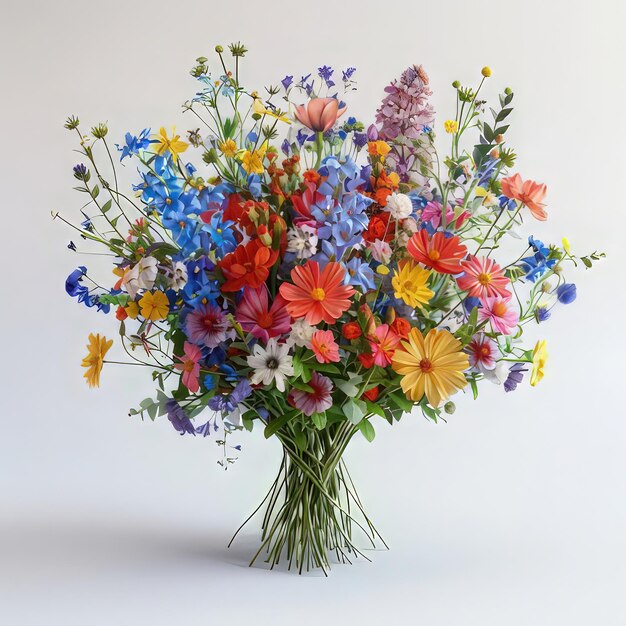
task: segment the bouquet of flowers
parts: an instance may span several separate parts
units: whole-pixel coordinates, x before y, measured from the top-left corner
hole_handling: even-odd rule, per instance
[[[576,287],[563,276],[566,264],[591,266],[602,254],[574,255],[567,240],[552,246],[517,232],[525,221],[546,220],[546,186],[512,173],[516,156],[506,141],[514,94],[507,87],[493,109],[478,97],[491,70],[485,66],[477,89],[453,82],[457,115],[441,124],[448,149],[445,158],[435,149],[435,120],[428,77],[422,66],[411,66],[389,85],[370,126],[347,114],[349,95],[356,87],[354,67],[337,72],[325,65],[297,80],[291,75],[260,93],[244,87],[240,73],[244,45],[216,46],[218,72],[211,72],[206,58],[200,57],[191,71],[200,88],[184,106],[195,122],[184,139],[172,129],[144,130],[111,147],[105,123],[83,134],[77,117],[70,117],[64,126],[77,134],[82,161],[72,171],[85,200],[78,223],[57,216],[77,231],[81,244],[68,246],[72,251],[94,253],[90,248],[104,248],[113,265],[113,278],[98,279],[82,264],[66,278],[66,292],[84,305],[118,318],[121,361],[108,360],[113,341],[91,333],[83,365],[89,386],[98,386],[105,362],[149,367],[157,389],[130,414],[167,419],[181,435],[209,437],[215,432],[224,468],[234,462],[240,446],[232,444],[232,434],[256,428],[281,442],[283,454],[277,477],[263,501],[262,543],[252,562],[263,553],[272,567],[283,558],[298,569],[328,568],[331,561],[345,562],[362,553],[352,535],[359,529],[374,546],[381,538],[365,512],[344,461],[344,451],[356,434],[372,442],[378,425],[418,411],[435,423],[456,409],[450,398],[460,390],[477,396],[481,381],[500,383],[510,393],[526,378],[534,387],[543,377],[547,357],[545,341],[525,346],[523,332],[527,324],[544,324],[554,308],[576,299]],[[116,162],[137,164],[138,178],[131,192],[120,184]],[[190,163],[190,148],[197,149],[196,165]]]

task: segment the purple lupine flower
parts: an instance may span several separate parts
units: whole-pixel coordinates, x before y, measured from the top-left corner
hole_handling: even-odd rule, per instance
[[[334,70],[330,67],[325,65],[318,68],[318,74],[325,82],[327,87],[331,87],[335,85],[334,81],[332,81],[332,77]]]
[[[516,390],[517,386],[522,382],[524,374],[528,370],[523,363],[514,363],[511,367],[507,378],[504,383],[504,388],[506,392],[510,392]]]
[[[166,404],[166,408],[168,419],[172,424],[176,431],[180,432],[181,436],[187,433],[195,435],[195,429],[190,419],[182,407],[178,403],[175,399],[170,399]]]
[[[348,67],[345,71],[344,69],[342,73],[342,78],[343,82],[348,82],[356,71],[356,68],[352,67]]]
[[[430,141],[419,142],[427,134],[424,129],[434,124],[434,110],[427,100],[431,93],[428,76],[421,66],[413,65],[403,72],[399,80],[392,81],[385,89],[386,95],[376,113],[379,138],[391,144],[392,150],[387,157],[389,165],[399,174],[401,181],[408,182],[412,174],[420,176],[413,167],[424,161],[430,161]]]

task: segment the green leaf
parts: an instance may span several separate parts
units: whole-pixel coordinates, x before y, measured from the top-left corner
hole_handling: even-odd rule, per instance
[[[320,413],[314,413],[310,416],[315,426],[318,430],[322,430],[326,426],[327,420],[325,412]]]
[[[409,400],[403,393],[398,392],[394,392],[387,395],[392,399],[398,407],[400,407],[405,412],[412,412],[414,405],[413,401]]]
[[[329,364],[314,362],[310,362],[308,365],[312,370],[320,372],[328,373],[341,374],[341,370],[337,367],[333,365]]]
[[[475,378],[470,378],[469,381],[470,387],[471,387],[474,400],[476,400],[478,396],[478,389],[477,382]]]
[[[303,362],[302,365],[302,369],[301,378],[303,382],[303,383],[307,383],[310,381],[312,376],[311,371],[307,365]]]
[[[294,437],[296,445],[299,450],[303,451],[307,448],[308,438],[306,432],[299,428],[296,428],[295,431],[295,437]]]
[[[268,425],[264,428],[264,437],[267,439],[273,435],[277,431],[290,421],[289,420],[299,411],[293,410],[276,418],[272,418]]]
[[[290,383],[293,388],[309,393],[314,393],[315,390],[309,385],[298,381],[292,381]]]
[[[369,420],[363,419],[358,425],[359,430],[368,442],[372,442],[375,437],[375,430]]]
[[[364,402],[358,400],[350,399],[342,406],[342,410],[344,414],[350,423],[354,424],[358,424],[364,416],[367,408]]]
[[[500,122],[502,121],[512,112],[513,108],[505,108],[500,111],[496,119],[496,122]]]
[[[386,417],[384,410],[378,405],[368,400],[364,400],[366,405],[368,414],[374,414],[384,418]]]
[[[335,383],[338,388],[346,394],[349,398],[353,398],[357,395],[359,390],[357,386],[349,381],[345,380],[336,380]]]
[[[491,143],[494,139],[495,135],[493,130],[487,122],[483,122],[483,134],[487,142]]]

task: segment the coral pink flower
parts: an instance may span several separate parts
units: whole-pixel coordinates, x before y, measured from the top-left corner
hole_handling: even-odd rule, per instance
[[[395,351],[400,342],[400,337],[386,324],[382,324],[377,327],[372,335],[369,336],[368,339],[374,364],[381,367],[386,367],[391,364],[392,358]]]
[[[311,348],[318,362],[322,363],[339,362],[339,346],[335,341],[332,331],[328,330],[318,330],[313,335],[311,339]]]
[[[334,125],[337,120],[346,110],[346,106],[339,108],[339,101],[335,98],[313,98],[305,105],[298,105],[295,110],[295,115],[299,122],[308,128],[316,132],[326,132]]]
[[[255,337],[267,343],[268,339],[291,331],[290,317],[285,307],[285,300],[278,294],[270,308],[268,290],[264,285],[259,288],[253,289],[248,287],[244,288],[244,295],[237,307],[235,317],[245,332],[251,333]]]
[[[480,321],[488,320],[490,322],[493,332],[509,335],[517,325],[519,320],[519,316],[518,311],[513,308],[510,303],[510,298],[506,299],[499,297],[488,297],[481,300],[482,308],[479,309],[478,316]]]
[[[223,311],[218,306],[206,303],[202,305],[187,315],[185,322],[185,333],[190,340],[199,345],[204,345],[210,348],[214,348],[226,340],[230,324]]]
[[[188,342],[184,342],[184,354],[182,357],[176,356],[180,363],[176,363],[174,367],[182,372],[182,383],[190,392],[194,393],[199,390],[199,383],[198,379],[200,371],[200,367],[199,362],[202,356],[201,349],[197,346]]]
[[[417,261],[439,273],[448,274],[457,274],[462,271],[460,263],[467,253],[467,248],[462,245],[458,236],[445,237],[444,233],[440,231],[436,232],[431,238],[425,228],[412,235],[407,245],[407,252]]]
[[[288,397],[290,404],[308,416],[318,413],[322,413],[331,407],[333,403],[331,394],[333,388],[331,380],[327,377],[322,375],[317,372],[312,372],[310,381],[307,383],[313,391],[309,392],[296,389],[292,389]]]
[[[504,274],[500,266],[491,259],[487,257],[477,257],[470,255],[467,260],[461,262],[461,268],[464,273],[461,277],[457,278],[458,287],[463,291],[467,291],[469,296],[473,297],[482,298],[499,296],[503,298],[509,298],[511,294],[506,287],[509,285],[510,281]]]
[[[547,186],[530,180],[523,181],[519,174],[501,180],[502,194],[509,198],[517,200],[528,207],[534,217],[539,220],[544,222],[547,218],[547,213],[544,208],[546,206],[543,202],[547,191]]]
[[[477,334],[467,346],[465,350],[469,355],[469,362],[470,366],[475,368],[482,372],[495,369],[498,351],[496,342],[492,339],[483,334]]]
[[[321,272],[319,263],[310,260],[306,264],[294,267],[290,275],[294,284],[284,283],[280,285],[280,294],[287,302],[286,306],[289,313],[294,319],[303,318],[312,325],[316,325],[323,321],[330,324],[334,323],[350,306],[350,298],[356,291],[350,286],[343,285],[345,270],[338,262],[329,262]]]

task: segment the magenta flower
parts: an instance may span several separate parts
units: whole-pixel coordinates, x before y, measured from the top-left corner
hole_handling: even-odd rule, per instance
[[[266,343],[272,337],[276,337],[289,332],[291,328],[290,316],[287,311],[284,298],[278,294],[269,308],[269,295],[267,289],[264,285],[256,289],[246,287],[242,299],[237,307],[235,317],[237,321],[245,331]]]
[[[200,367],[199,362],[202,357],[201,349],[196,345],[185,341],[184,346],[184,355],[175,357],[181,362],[174,364],[174,367],[182,372],[182,380],[183,384],[190,392],[194,393],[199,390],[199,379]]]
[[[442,222],[442,204],[436,201],[429,201],[422,210],[421,217],[421,222],[424,223],[429,222],[435,229],[439,228]],[[454,209],[448,204],[446,211],[446,225],[448,226],[453,225],[457,230],[470,215],[469,211],[464,211],[455,218]]]
[[[489,297],[481,299],[482,308],[478,311],[479,320],[483,321],[487,320],[490,322],[493,332],[508,335],[512,333],[513,329],[517,326],[519,319],[518,311],[512,308],[510,298],[504,299],[500,297]]]
[[[497,343],[492,339],[483,334],[477,334],[467,346],[465,350],[469,355],[469,362],[470,366],[482,372],[493,370],[496,365],[496,359],[498,355],[498,350]]]
[[[185,332],[190,341],[196,344],[214,348],[226,340],[229,327],[229,323],[224,313],[218,306],[210,304],[204,304],[193,311],[186,317],[185,324]]]
[[[307,384],[313,390],[310,392],[294,389],[289,393],[289,401],[295,408],[302,411],[305,415],[310,416],[315,413],[320,413],[325,411],[331,407],[333,403],[331,394],[333,388],[331,380],[327,377],[322,375],[317,372],[312,372],[311,379]]]

